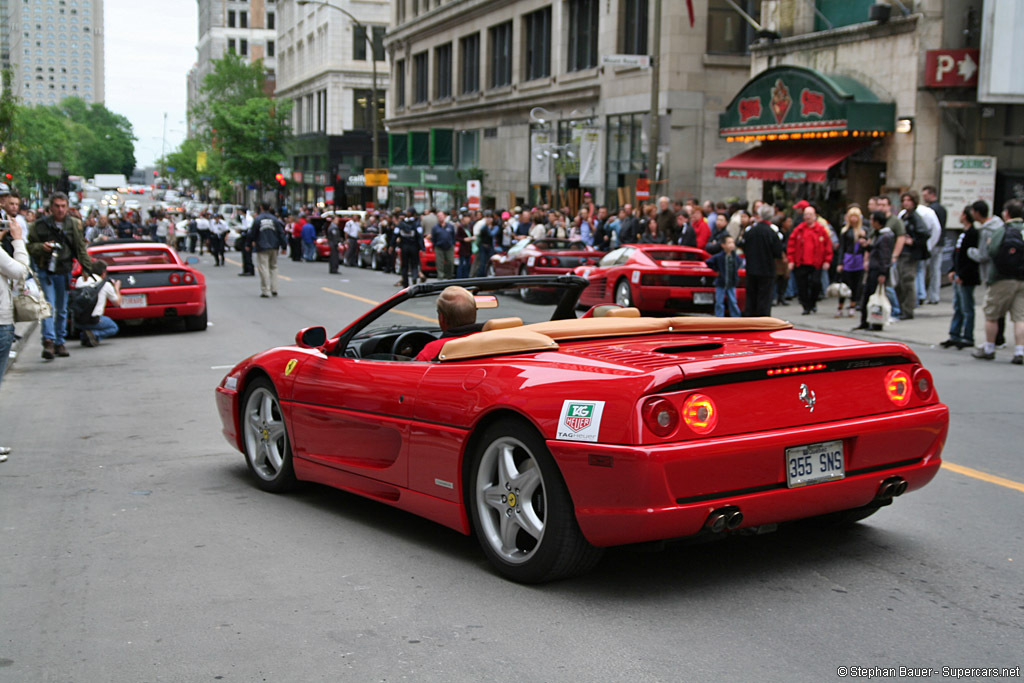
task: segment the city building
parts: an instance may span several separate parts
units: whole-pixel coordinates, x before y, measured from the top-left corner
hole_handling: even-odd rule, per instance
[[[187,76],[187,96],[188,112],[201,98],[200,90],[203,80],[214,68],[213,61],[222,58],[227,52],[233,52],[253,62],[261,58],[268,73],[267,86],[269,93],[274,91],[274,76],[277,66],[276,32],[278,4],[275,0],[198,0],[198,22],[197,61]],[[196,133],[194,121],[189,116],[188,133],[190,137]]]
[[[104,96],[103,0],[0,0],[0,67],[12,70],[11,91],[26,105],[55,105],[66,97],[78,97],[90,103],[103,103]]]
[[[718,135],[718,115],[751,74],[750,44],[756,39],[754,27],[736,10],[738,6],[756,22],[761,4],[752,0],[664,0],[517,0],[499,3],[482,0],[394,0],[394,26],[386,41],[392,64],[392,94],[388,116],[392,204],[456,206],[465,200],[466,180],[482,180],[483,206],[506,207],[527,203],[543,203],[575,210],[589,191],[595,203],[616,206],[637,200],[637,180],[650,180],[650,194],[677,198],[737,196],[743,189],[727,178],[717,178],[710,160],[729,157],[730,145]],[[656,159],[651,160],[651,114],[654,109],[657,135]]]
[[[291,119],[294,137],[289,161],[286,192],[291,205],[365,205],[376,202],[376,189],[364,185],[363,170],[383,165],[387,148],[382,121],[389,81],[389,73],[382,42],[390,19],[389,0],[279,0],[277,96],[292,101]],[[375,160],[372,130],[376,125],[379,159]],[[377,94],[377,115],[373,114],[374,90]]]
[[[804,198],[816,201],[833,222],[839,220],[850,202],[865,206],[868,198],[881,192],[893,195],[935,184],[948,211],[948,227],[960,227],[961,208],[980,197],[998,209],[1009,197],[1024,197],[1024,76],[1015,57],[1024,38],[1024,0],[923,0],[878,4],[870,0],[765,0],[761,13],[767,37],[752,46],[751,80],[736,92],[721,119],[720,136],[730,142],[730,158],[710,159],[720,176],[732,178],[742,196],[783,201]]]

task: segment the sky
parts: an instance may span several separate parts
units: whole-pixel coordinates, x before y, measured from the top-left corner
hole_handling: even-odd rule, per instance
[[[127,117],[132,124],[136,138],[135,157],[139,168],[152,165],[165,148],[170,153],[185,139],[186,129],[187,73],[196,62],[197,22],[197,3],[193,0],[104,0],[105,65],[105,105],[109,110]],[[164,144],[164,116],[167,112],[166,139]]]

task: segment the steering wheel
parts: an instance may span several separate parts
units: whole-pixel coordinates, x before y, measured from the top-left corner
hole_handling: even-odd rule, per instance
[[[435,336],[427,332],[416,330],[412,330],[401,334],[395,340],[392,346],[391,353],[395,356],[404,356],[410,358],[414,358],[423,348],[428,343],[435,340]]]

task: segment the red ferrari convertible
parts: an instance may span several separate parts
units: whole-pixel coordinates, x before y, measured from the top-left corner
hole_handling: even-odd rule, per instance
[[[204,275],[191,266],[199,260],[191,256],[184,262],[174,249],[164,244],[132,240],[118,240],[90,246],[87,251],[92,259],[103,261],[108,265],[107,278],[111,281],[120,281],[122,299],[120,307],[108,306],[104,314],[116,321],[130,321],[148,319],[180,317],[184,319],[186,329],[193,331],[205,330],[207,326],[206,288]]]
[[[580,266],[573,271],[578,275],[587,278],[590,284],[580,297],[580,303],[585,306],[609,303],[634,307],[646,312],[700,312],[713,313],[715,298],[714,280],[717,274],[703,262],[711,256],[701,249],[674,245],[640,244],[623,246],[604,255],[596,267]],[[738,307],[742,310],[745,303],[745,271],[740,269],[740,283],[736,291]]]
[[[948,408],[940,403],[930,374],[907,345],[874,343],[801,329],[775,318],[641,317],[637,309],[604,304],[576,318],[578,298],[588,281],[572,275],[459,280],[477,298],[477,323],[448,338],[432,361],[413,361],[419,350],[442,335],[434,321],[436,301],[446,282],[408,287],[332,336],[321,326],[298,331],[294,343],[258,353],[235,366],[216,388],[217,404],[228,443],[242,452],[259,488],[282,492],[301,480],[320,482],[417,514],[478,538],[485,554],[502,575],[520,582],[539,582],[577,574],[594,567],[604,547],[701,535],[720,537],[735,531],[765,533],[784,522],[817,516],[841,524],[863,519],[901,495],[926,485],[937,473],[948,426]],[[558,302],[549,307],[530,305],[500,292],[526,286],[559,290]]]

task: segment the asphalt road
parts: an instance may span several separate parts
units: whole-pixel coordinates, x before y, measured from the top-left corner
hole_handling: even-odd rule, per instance
[[[231,365],[252,352],[291,341],[299,328],[322,323],[332,332],[395,290],[395,276],[347,269],[331,277],[325,265],[282,262],[281,297],[260,300],[257,278],[237,277],[238,267],[215,268],[205,256],[211,327],[193,334],[168,326],[129,332],[92,350],[73,345],[71,358],[42,362],[36,334],[0,388],[0,442],[17,448],[0,470],[0,682],[205,681],[833,681],[840,667],[929,667],[940,680],[943,667],[1018,667],[1024,664],[1024,465],[1021,458],[1022,372],[1013,365],[980,363],[925,347],[915,348],[933,373],[953,420],[944,457],[962,470],[943,469],[934,482],[846,532],[791,528],[771,534],[649,552],[615,549],[586,577],[535,587],[511,584],[493,573],[473,539],[380,504],[314,485],[290,495],[266,495],[251,484],[242,456],[225,442],[214,407],[214,388]]]

